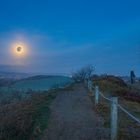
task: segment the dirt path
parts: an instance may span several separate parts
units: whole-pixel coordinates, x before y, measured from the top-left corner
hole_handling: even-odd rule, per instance
[[[48,126],[47,130],[46,130],[42,139],[43,140],[108,140],[108,130],[104,129],[102,126],[102,122],[100,118],[96,115],[92,108],[94,106],[93,105],[87,94],[87,92],[85,88],[81,85],[76,85],[71,91],[60,93],[54,101],[51,107],[52,112]]]

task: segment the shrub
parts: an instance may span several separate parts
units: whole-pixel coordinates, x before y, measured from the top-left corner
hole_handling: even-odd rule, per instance
[[[89,65],[87,66],[82,68],[76,72],[72,73],[72,77],[75,82],[80,82],[85,80],[86,79],[90,79],[92,75],[94,70],[93,66]]]
[[[102,91],[106,91],[111,93],[111,96],[119,96],[128,100],[129,100],[133,101],[138,102],[140,103],[140,96],[138,92],[138,91],[135,90],[128,87],[126,83],[121,79],[119,77],[111,76],[105,76],[103,77],[99,77],[94,79],[94,83],[100,86],[100,88]]]
[[[47,122],[47,116],[49,116],[49,106],[48,106],[52,99],[55,98],[55,95],[50,93],[44,92],[43,93],[37,94],[32,94],[30,98],[24,99],[22,99],[21,101],[13,102],[9,103],[11,104],[6,104],[0,107],[0,139],[3,140],[21,140],[34,139],[35,136],[39,135],[42,131],[42,129]],[[38,122],[42,115],[43,115],[42,112],[45,112],[45,120],[44,122],[41,121],[38,125]]]

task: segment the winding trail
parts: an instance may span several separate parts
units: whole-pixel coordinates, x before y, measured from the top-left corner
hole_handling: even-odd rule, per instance
[[[107,129],[103,128],[103,120],[97,116],[93,109],[93,105],[89,97],[88,96],[87,91],[84,87],[84,86],[80,84],[73,86],[73,90],[67,91],[65,91],[59,94],[54,101],[51,106],[51,111],[52,111],[49,122],[48,127],[44,133],[44,135],[41,140],[109,140],[109,136],[108,131]]]

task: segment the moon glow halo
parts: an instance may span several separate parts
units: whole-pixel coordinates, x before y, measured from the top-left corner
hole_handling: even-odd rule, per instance
[[[12,50],[11,50],[14,57],[26,57],[28,51],[27,50],[27,46],[25,44],[21,43],[16,43],[12,45]]]

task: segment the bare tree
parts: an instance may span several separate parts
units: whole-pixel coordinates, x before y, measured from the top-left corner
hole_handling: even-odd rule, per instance
[[[85,80],[86,79],[90,79],[94,71],[94,69],[92,65],[87,65],[89,66],[86,66],[82,68],[76,72],[75,71],[72,75],[72,79],[73,78],[75,82],[80,82]]]

